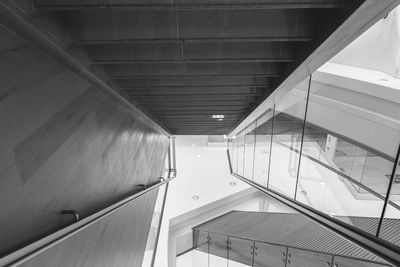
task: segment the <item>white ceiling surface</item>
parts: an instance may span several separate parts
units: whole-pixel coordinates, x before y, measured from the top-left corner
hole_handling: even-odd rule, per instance
[[[163,223],[161,230],[155,266],[159,267],[163,267],[167,266],[168,258],[168,238],[170,225],[169,221],[181,215],[194,210],[228,196],[239,192],[249,188],[248,185],[231,176],[227,160],[226,147],[207,147],[207,136],[176,136],[176,155],[177,177],[170,183],[164,212]],[[195,195],[199,196],[199,199],[195,200],[191,197]],[[232,181],[236,182],[236,186],[229,185]]]
[[[161,230],[155,265],[157,267],[173,266],[175,259],[174,255],[168,257],[168,253],[174,253],[176,244],[174,239],[183,232],[191,231],[189,228],[234,209],[245,210],[249,209],[252,210],[266,209],[265,203],[261,203],[260,198],[255,189],[235,178],[230,173],[227,159],[226,148],[226,144],[221,146],[207,146],[207,136],[176,136],[176,152],[177,178],[170,182]],[[268,211],[280,211],[291,212],[272,199],[270,205],[267,204]],[[195,195],[199,196],[199,199],[195,200],[191,197]],[[185,229],[175,229],[178,227],[183,227],[185,224]],[[236,182],[235,186],[230,185],[231,182]],[[254,198],[253,200],[252,190],[254,190]],[[181,223],[186,219],[188,223]]]

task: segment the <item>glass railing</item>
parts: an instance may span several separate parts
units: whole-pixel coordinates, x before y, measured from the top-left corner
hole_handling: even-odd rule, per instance
[[[287,94],[282,100],[275,104],[234,138],[230,139],[229,151],[232,161],[233,172],[270,189],[368,232],[400,245],[400,235],[392,231],[400,226],[400,180],[397,168],[399,164],[396,154],[400,153],[393,148],[399,146],[400,130],[391,132],[392,139],[388,138],[382,139],[385,134],[379,126],[380,121],[369,122],[361,116],[368,116],[368,110],[360,111],[360,107],[355,109],[361,114],[354,114],[354,110],[338,110],[342,90],[335,91],[335,100],[329,97],[335,89],[333,86],[323,85],[317,80],[310,76]],[[349,217],[366,217],[371,218],[369,225]],[[370,97],[369,101],[374,101],[377,97]],[[365,129],[374,130],[373,135]],[[343,100],[348,96],[343,93]],[[390,189],[390,198],[387,193]]]
[[[277,193],[297,203],[345,222],[354,230],[358,229],[390,242],[400,248],[400,169],[399,165],[400,143],[400,77],[397,64],[392,59],[398,54],[400,11],[398,7],[360,36],[326,63],[293,88],[284,88],[286,82],[262,105],[264,113],[230,137],[228,147],[232,172],[272,192]]]
[[[203,231],[194,230],[194,242],[193,249],[177,257],[176,263],[176,267],[243,267],[247,266],[258,267],[269,267],[267,266],[280,267],[290,266],[305,267],[321,266],[348,267],[353,266],[377,267],[392,266],[382,262],[366,260],[352,257],[331,254],[289,246],[278,245],[276,244],[247,239],[239,237]]]
[[[282,194],[295,201],[306,205],[369,233],[400,246],[400,173],[399,169],[400,119],[396,111],[400,111],[400,94],[393,87],[389,93],[398,98],[391,99],[372,92],[374,85],[369,83],[368,91],[361,87],[364,83],[350,78],[346,81],[329,76],[328,63],[272,104],[265,112],[235,136],[229,139],[229,152],[233,172],[270,190]]]

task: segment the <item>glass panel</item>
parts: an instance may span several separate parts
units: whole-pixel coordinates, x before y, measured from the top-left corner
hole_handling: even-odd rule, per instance
[[[255,242],[255,246],[254,267],[285,267],[286,265],[286,261],[287,247],[275,245],[264,243],[259,242]]]
[[[229,251],[228,258],[229,256],[228,266],[231,267],[237,267],[252,266],[253,260],[253,256],[254,252],[253,251],[254,241],[246,240],[233,237],[229,237]]]
[[[240,133],[239,133],[237,137],[238,141],[238,150],[237,167],[237,174],[243,176],[244,166],[244,152],[245,136],[245,132],[244,130]]]
[[[162,211],[167,190],[167,183],[158,188],[158,194],[154,209],[149,232],[146,244],[146,247],[144,256],[142,266],[152,266],[153,257],[155,256],[155,251],[159,232],[160,228],[160,224],[162,217]]]
[[[272,133],[273,110],[270,109],[265,113],[257,119],[255,133],[256,134],[255,141],[255,148],[254,169],[253,180],[258,183],[262,185],[266,186],[268,177],[269,167],[270,153]]]
[[[330,266],[330,265],[332,261],[332,256],[330,255],[315,252],[303,250],[298,249],[288,248],[287,262],[287,266],[302,266],[313,267]]]
[[[176,263],[176,267],[208,267],[208,253],[197,250],[192,250],[188,252],[177,257]]]
[[[228,255],[227,247],[228,237],[223,235],[211,233],[209,233],[209,267],[226,267],[227,265],[227,253]]]
[[[365,91],[359,81],[340,75],[341,81],[335,76],[340,69],[328,62],[312,75],[308,107],[306,117],[303,151],[297,194],[297,200],[364,230],[372,234],[376,234],[377,229],[387,191],[389,180],[394,164],[395,151],[393,144],[398,144],[400,137],[400,133],[389,126],[394,114],[390,114],[389,109],[399,109],[399,104],[395,104],[381,98],[370,91]],[[371,89],[378,89],[375,84],[370,83]]]
[[[400,198],[399,194],[400,186],[400,161],[397,165],[397,169],[393,181],[391,191],[388,204],[385,211],[385,215],[382,224],[379,236],[384,239],[399,246],[400,246],[400,231],[399,233],[400,225]]]
[[[253,178],[253,169],[254,159],[255,139],[255,131],[256,123],[252,123],[246,128],[245,143],[244,164],[244,177],[245,177],[252,180]]]
[[[238,139],[236,138],[232,138],[231,140],[230,138],[231,148],[231,160],[232,170],[235,174],[237,171],[237,151]]]
[[[299,160],[299,153],[301,145],[303,126],[308,88],[309,79],[306,79],[287,94],[285,95],[283,99],[276,103],[273,130],[272,154],[270,167],[269,188],[284,194],[290,197],[294,197],[296,184]]]
[[[301,163],[297,191],[296,200],[350,224],[360,228],[372,234],[376,233],[379,220],[384,202],[384,198],[378,194],[372,194],[371,191],[362,198],[358,197],[357,185],[346,177],[341,175],[339,171],[332,171],[318,161],[310,157],[303,155],[301,159]]]
[[[357,259],[349,258],[345,257],[335,256],[333,262],[333,266],[348,267],[382,267],[393,266],[385,263],[380,263],[368,261],[364,261]]]

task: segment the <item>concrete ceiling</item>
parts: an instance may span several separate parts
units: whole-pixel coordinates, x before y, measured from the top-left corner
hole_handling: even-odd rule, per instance
[[[69,32],[68,46],[72,49],[80,49],[86,52],[93,62],[105,70],[111,80],[121,89],[125,96],[150,114],[173,134],[226,134],[260,103],[309,55],[333,32],[362,1],[324,0],[176,0],[35,0],[35,6],[37,10],[48,12],[61,12]],[[224,119],[220,122],[211,115],[225,115]]]

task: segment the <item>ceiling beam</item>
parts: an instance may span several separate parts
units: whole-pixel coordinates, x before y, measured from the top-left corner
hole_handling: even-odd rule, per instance
[[[174,101],[156,103],[147,101],[141,103],[142,106],[150,109],[153,107],[173,107],[178,105],[182,107],[198,106],[202,106],[206,107],[211,106],[211,107],[224,106],[240,106],[244,105],[248,106],[256,102],[252,100],[223,100],[203,101],[199,101],[193,100],[189,102],[180,102],[178,103]]]
[[[183,38],[179,37],[175,38],[151,38],[117,39],[106,39],[84,40],[85,39],[77,40],[70,40],[69,46],[77,46],[113,44],[142,44],[165,43],[181,44],[188,43],[229,43],[244,42],[248,43],[259,42],[309,42],[313,41],[313,36],[296,36],[292,37],[272,36],[267,36],[265,37],[230,37],[198,38]]]
[[[177,107],[171,106],[149,106],[148,110],[155,113],[160,112],[166,112],[175,111],[184,112],[189,110],[204,111],[202,110],[217,112],[215,113],[226,111],[242,111],[247,110],[248,106],[244,104],[245,105],[234,105],[221,107],[215,106],[185,106],[181,107],[181,106]]]
[[[293,58],[293,52],[297,46],[296,43],[282,42],[256,42],[250,43],[242,42],[220,43],[216,42],[214,43],[187,43],[183,44],[161,43],[139,44],[141,43],[131,44],[106,44],[88,45],[83,48],[93,61],[138,61],[169,60],[173,61],[198,60],[209,60],[213,59],[217,60],[228,59],[282,59]]]
[[[89,9],[125,9],[148,10],[221,10],[256,9],[289,9],[320,8],[339,8],[343,7],[343,1],[339,0],[310,0],[306,1],[302,0],[260,0],[255,2],[237,1],[215,1],[215,3],[203,3],[200,1],[176,1],[154,1],[150,4],[140,4],[129,1],[120,1],[117,3],[104,3],[104,1],[94,1],[82,0],[78,2],[74,1],[60,0],[35,0],[35,7],[39,10],[66,10]]]
[[[258,95],[266,93],[269,89],[266,87],[253,88],[251,87],[224,87],[218,88],[211,87],[207,88],[188,88],[183,87],[179,88],[169,88],[167,91],[163,88],[147,88],[127,90],[127,94],[140,96],[141,95],[199,95],[203,94],[208,95],[221,95],[234,94],[232,95],[239,94],[256,94]]]
[[[135,99],[139,101],[139,103],[152,102],[167,102],[172,101],[170,102],[195,101],[232,101],[236,100],[237,101],[245,100],[256,101],[258,96],[262,94],[254,95],[230,95],[222,94],[220,95],[165,95],[159,96],[155,95],[137,96],[131,96]]]
[[[216,76],[240,76],[253,74],[256,75],[275,76],[279,76],[287,63],[207,63],[171,63],[169,64],[128,64],[104,65],[104,67],[107,71],[110,77],[118,78],[119,77],[123,78],[131,76],[181,76],[205,76],[209,75]]]
[[[240,86],[244,86],[249,87],[258,86],[269,87],[273,82],[274,78],[266,77],[234,77],[225,77],[203,78],[189,78],[183,77],[177,78],[169,77],[155,78],[151,79],[145,78],[126,79],[122,80],[116,80],[118,85],[122,88],[154,87],[190,87],[194,86],[199,88],[204,87]]]
[[[138,78],[147,78],[151,79],[156,78],[162,78],[166,77],[173,78],[200,78],[211,79],[217,77],[259,77],[276,78],[281,76],[277,74],[241,74],[237,73],[239,74],[215,74],[205,75],[201,74],[195,75],[160,75],[151,74],[147,75],[123,75],[119,76],[115,75],[109,75],[110,79],[119,80],[123,80],[127,79],[128,80]]]
[[[132,63],[141,64],[159,64],[182,63],[213,63],[211,64],[218,63],[282,63],[293,62],[295,58],[228,58],[224,59],[194,59],[172,60],[167,59],[161,60],[128,60],[130,59],[122,60],[93,60],[92,64],[100,64],[104,65],[111,64],[128,64]]]
[[[231,87],[240,88],[250,88],[248,87],[255,88],[268,88],[268,86],[264,85],[257,85],[251,84],[243,85],[237,84],[239,85],[228,84],[224,84],[226,85],[156,85],[158,86],[150,85],[145,85],[141,86],[139,85],[135,85],[127,87],[122,86],[121,88],[124,90],[128,90],[143,89],[149,88],[158,89],[163,88],[167,90],[169,89],[180,88],[199,88],[197,89],[206,88],[233,88]]]
[[[238,115],[242,114],[242,111],[240,110],[198,110],[188,109],[183,112],[181,111],[153,111],[153,114],[156,115],[167,115],[165,116],[174,115],[186,114],[203,115],[208,115],[210,116],[215,114],[230,115]]]
[[[99,9],[95,10],[81,10],[65,13],[69,28],[71,41],[84,41],[146,39],[199,39],[238,38],[300,38],[314,36],[314,28],[310,20],[317,10],[311,9],[291,9],[283,10],[279,9],[269,10],[241,10],[226,12],[221,10],[191,11],[165,11],[143,10],[116,10]],[[322,15],[331,11],[318,10]]]

